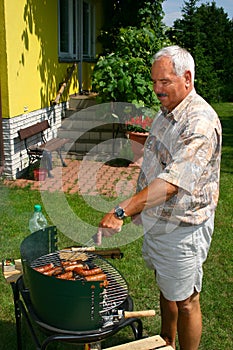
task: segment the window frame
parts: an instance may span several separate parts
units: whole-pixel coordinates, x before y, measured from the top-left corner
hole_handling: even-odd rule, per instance
[[[64,3],[64,0],[58,0],[58,56],[60,62],[72,62],[91,61],[95,60],[96,51],[95,42],[96,33],[95,10],[95,6],[93,0],[66,0]],[[67,5],[68,7],[67,14],[68,12],[68,24],[66,28],[68,29],[68,33],[65,33],[64,38],[66,35],[68,42],[68,51],[61,51],[62,40],[61,39],[62,35],[61,30],[60,2],[62,2],[62,6]],[[86,32],[84,29],[84,24],[88,23],[85,29],[87,29],[87,39],[86,36]],[[83,51],[86,44],[85,53]]]

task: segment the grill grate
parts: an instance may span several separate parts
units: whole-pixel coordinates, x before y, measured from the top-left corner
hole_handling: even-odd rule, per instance
[[[85,251],[84,253],[86,256],[85,264],[86,264],[91,268],[96,267],[100,267],[107,277],[108,283],[107,288],[104,288],[103,295],[103,300],[101,303],[101,314],[105,314],[111,310],[116,308],[124,302],[128,296],[128,286],[125,280],[115,267],[113,267],[110,263],[100,256],[97,255],[92,252]],[[61,261],[65,259],[61,258],[62,255],[60,251],[56,251],[56,252],[44,255],[31,262],[30,266],[33,268],[51,263],[52,263],[56,266],[61,266]],[[76,252],[76,256],[73,256],[73,259],[78,259],[78,256],[82,254]],[[81,276],[77,280],[83,279]],[[76,282],[72,281],[74,283]]]

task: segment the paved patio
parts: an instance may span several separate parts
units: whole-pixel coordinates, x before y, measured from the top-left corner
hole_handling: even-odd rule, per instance
[[[92,195],[104,195],[110,197],[115,197],[120,195],[127,196],[135,190],[138,176],[140,169],[139,167],[131,165],[127,166],[112,166],[102,162],[94,161],[86,161],[66,159],[67,167],[62,168],[60,165],[55,165],[53,171],[52,169],[53,178],[47,178],[43,181],[29,180],[24,178],[13,180],[4,180],[5,185],[12,187],[20,187],[22,188],[30,186],[31,190],[48,191],[52,192],[57,191],[61,191],[72,194],[76,193]]]

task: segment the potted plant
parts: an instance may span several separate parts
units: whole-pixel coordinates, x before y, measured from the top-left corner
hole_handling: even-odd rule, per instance
[[[156,110],[155,109],[151,109],[143,106],[138,105],[134,105],[134,108],[128,108],[127,112],[125,115],[125,125],[126,133],[133,133],[148,135],[150,129],[156,114]]]
[[[131,119],[127,121],[126,122],[126,130],[129,132],[134,132],[139,133],[148,134],[149,131],[153,121],[153,118],[150,116],[146,115],[139,115],[135,117],[131,117]]]
[[[144,151],[144,145],[147,138],[149,134],[149,131],[153,122],[155,114],[152,111],[148,110],[146,114],[145,110],[144,113],[139,113],[138,115],[134,116],[130,116],[125,122],[126,135],[129,140],[130,140],[131,144],[131,148],[134,155],[133,164],[141,167]]]

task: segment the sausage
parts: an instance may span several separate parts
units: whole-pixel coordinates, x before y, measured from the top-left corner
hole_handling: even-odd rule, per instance
[[[103,272],[101,268],[99,267],[97,267],[95,268],[87,270],[85,268],[82,273],[82,276],[86,277],[87,276],[97,275],[102,273],[103,275]]]
[[[100,283],[100,287],[102,287],[106,288],[109,284],[108,280],[107,279],[105,280]]]
[[[54,266],[54,264],[53,263],[49,263],[49,264],[44,265],[32,268],[35,270],[39,272],[43,272],[42,273],[47,271],[53,268]]]
[[[75,268],[73,271],[78,274],[85,277],[88,276],[96,275],[99,274],[103,273],[102,269],[100,267],[96,267],[96,268],[91,269]]]
[[[66,272],[68,271],[72,271],[76,268],[80,268],[81,270],[83,267],[84,266],[80,263],[76,263],[76,264],[69,265],[65,265],[64,268]]]
[[[90,281],[103,281],[107,280],[107,278],[106,274],[102,273],[97,274],[88,276],[85,276],[85,280],[89,282]]]
[[[75,267],[73,270],[73,272],[81,276],[83,276],[84,271],[88,271],[90,270],[83,267]]]
[[[72,271],[67,271],[69,272],[66,272],[62,274],[56,276],[57,278],[62,279],[68,280],[73,278],[73,274]]]
[[[82,262],[80,261],[74,260],[76,261],[61,261],[62,266],[66,267],[67,266],[71,266],[75,265],[80,264],[81,267],[84,266]]]
[[[63,271],[62,267],[55,267],[47,271],[43,272],[44,275],[53,276],[55,276],[61,274]]]

